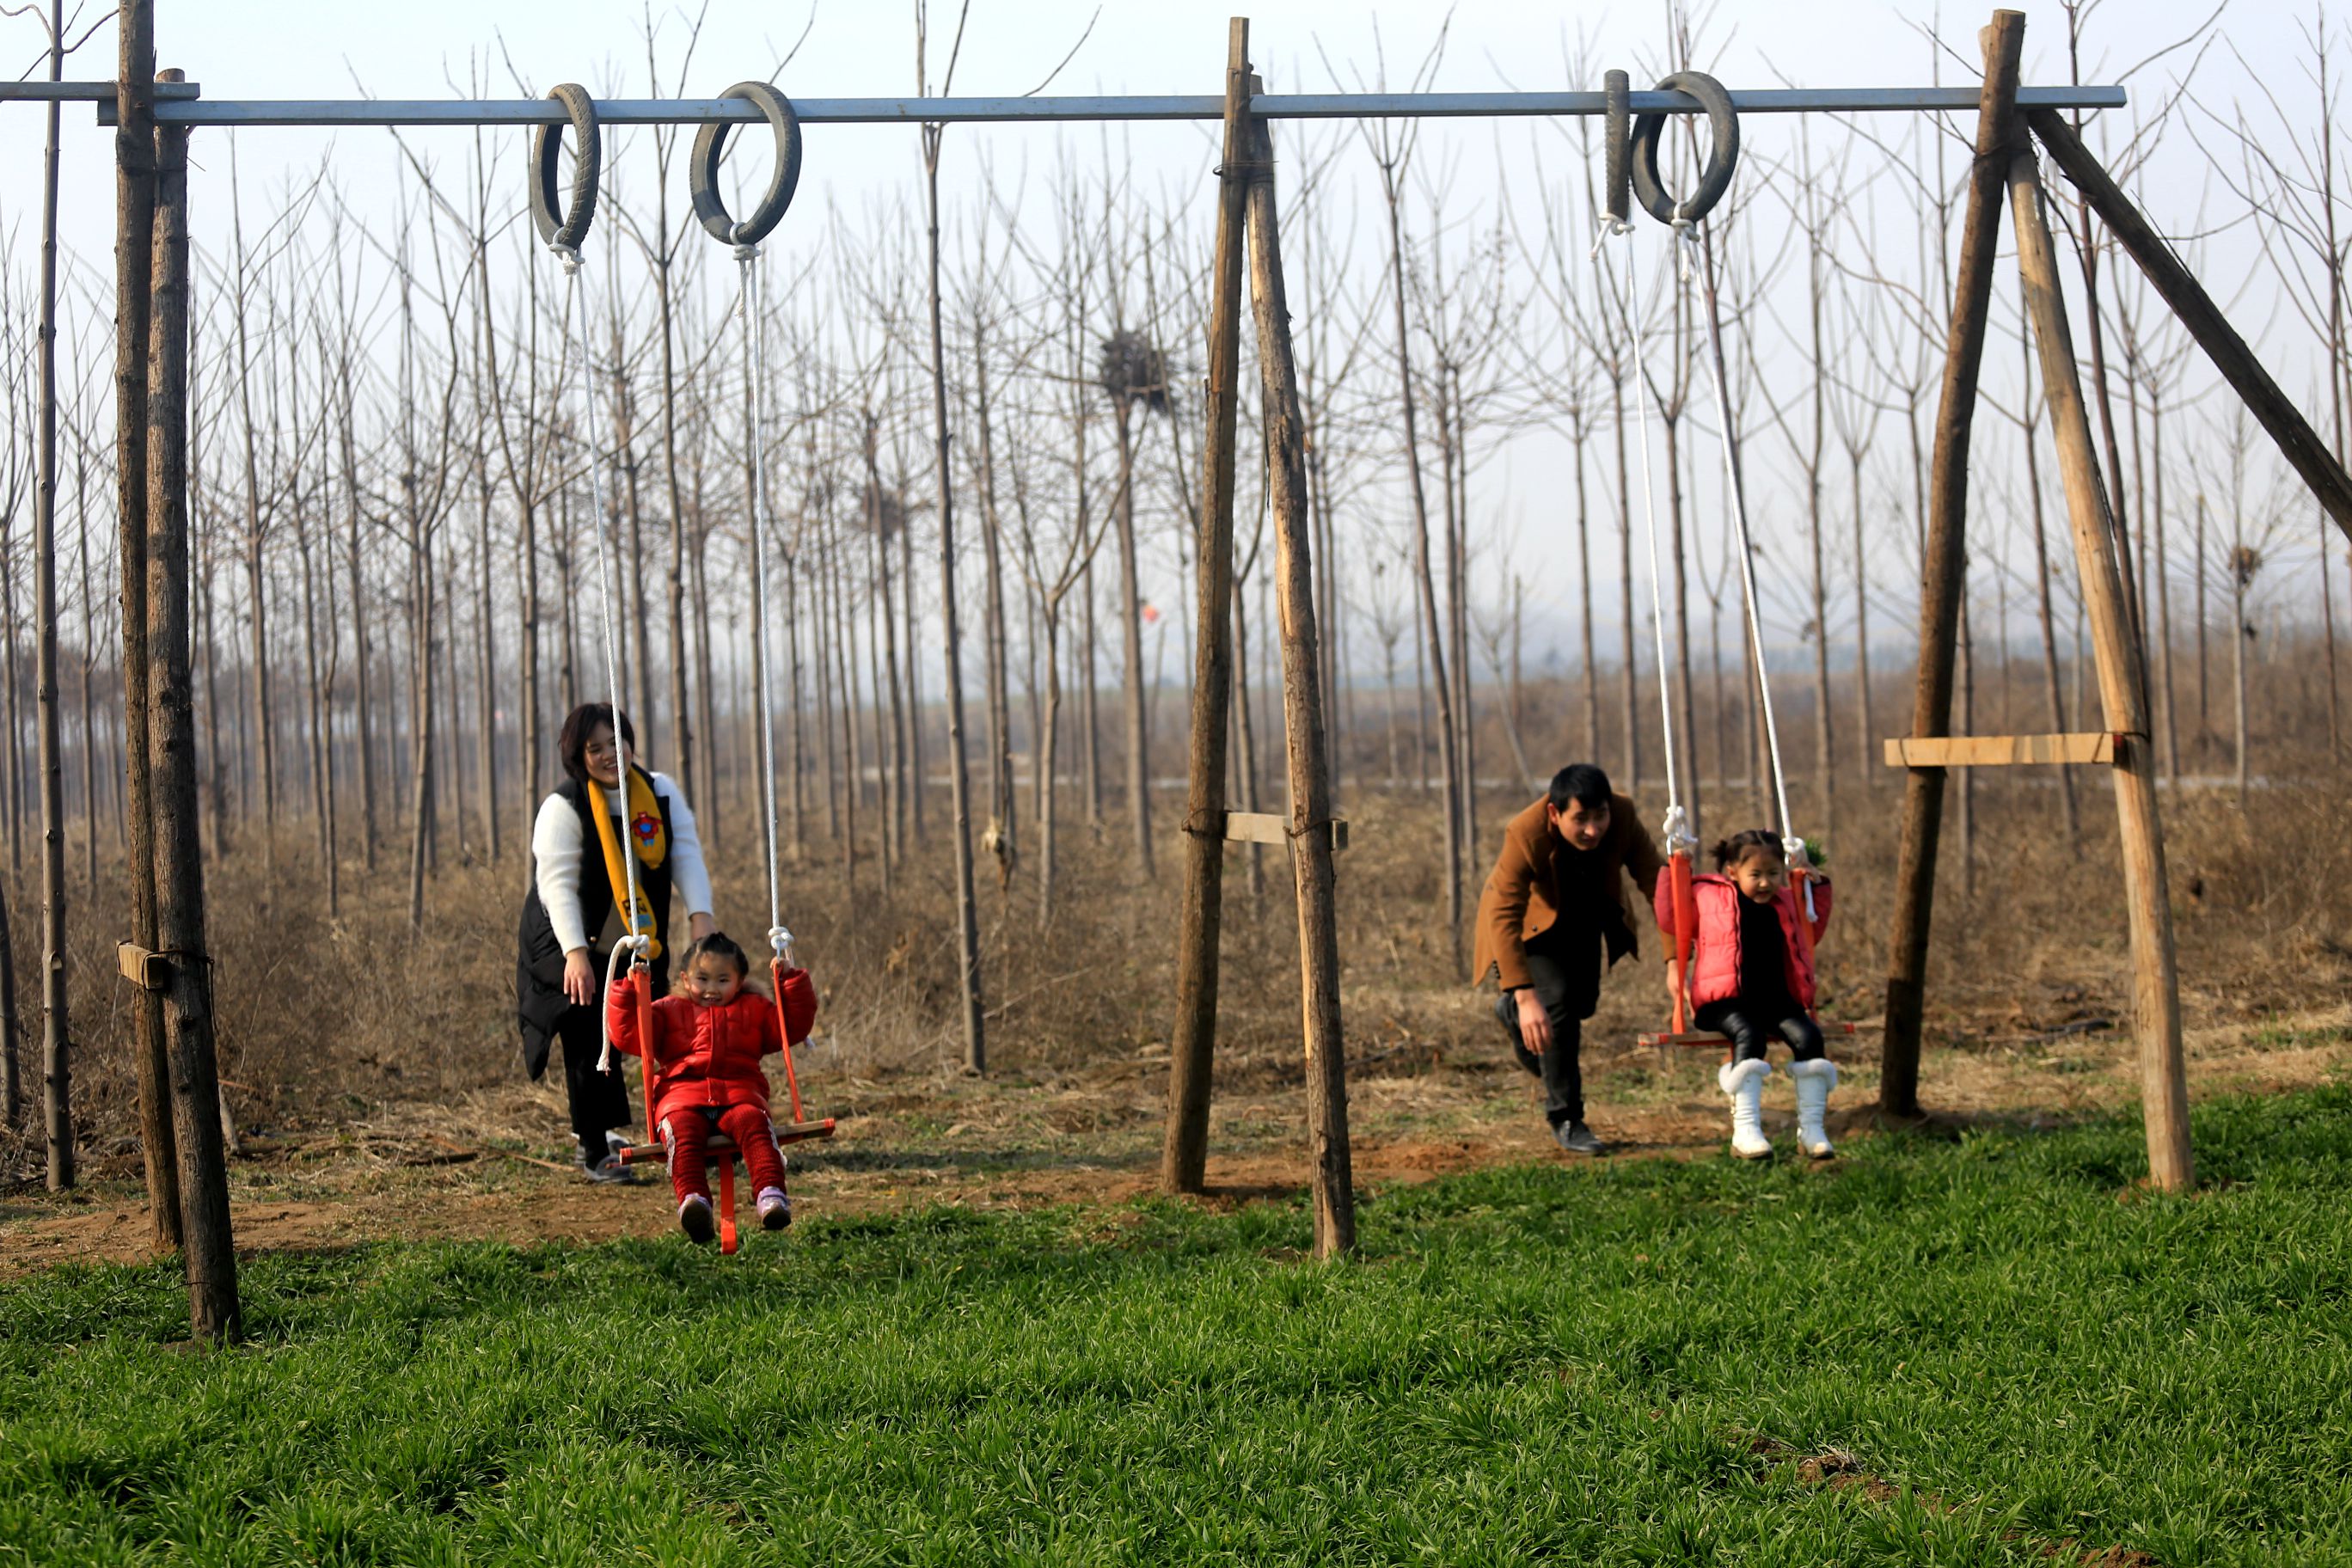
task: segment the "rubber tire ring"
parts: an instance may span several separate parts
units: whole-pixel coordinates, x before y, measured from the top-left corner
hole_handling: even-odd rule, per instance
[[[1643,113],[1635,120],[1632,135],[1633,164],[1631,174],[1633,192],[1645,210],[1661,224],[1699,220],[1711,212],[1729,188],[1738,157],[1738,117],[1727,91],[1714,78],[1699,72],[1677,72],[1658,81],[1656,91],[1683,91],[1696,99],[1709,121],[1713,142],[1697,189],[1679,205],[1664,191],[1659,170],[1658,137],[1667,117],[1662,110]]]
[[[719,189],[719,166],[732,122],[722,121],[707,121],[697,132],[688,163],[689,192],[694,212],[706,231],[720,241],[737,245],[758,245],[774,229],[791,205],[800,174],[803,144],[797,117],[788,99],[770,83],[755,80],[740,82],[727,89],[721,98],[749,100],[760,111],[774,134],[775,167],[766,191],[750,215],[739,224],[730,216]]]
[[[1631,205],[1630,181],[1630,78],[1624,70],[1609,70],[1605,75],[1605,177],[1606,210],[1612,219],[1622,224],[1630,220]]]
[[[598,115],[593,100],[583,86],[566,82],[551,89],[546,97],[562,105],[569,116],[577,151],[569,208],[560,208],[556,187],[560,168],[562,127],[542,124],[535,131],[532,146],[532,177],[529,182],[531,216],[542,243],[577,252],[589,231],[594,214],[601,175],[601,137]]]

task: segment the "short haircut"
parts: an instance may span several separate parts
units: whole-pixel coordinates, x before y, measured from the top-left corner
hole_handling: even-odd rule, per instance
[[[559,753],[565,773],[573,781],[585,784],[590,778],[583,753],[595,727],[615,728],[623,745],[633,751],[635,745],[634,728],[625,711],[622,712],[615,726],[613,707],[607,702],[587,702],[575,707],[564,720],[559,737]]]
[[[751,984],[750,959],[744,949],[724,933],[715,931],[690,942],[677,957],[673,981],[673,994],[685,994],[689,985],[688,972],[700,958],[712,957],[732,963],[746,990],[757,992],[759,988]]]
[[[1554,810],[1565,813],[1572,801],[1591,810],[1609,805],[1613,793],[1606,773],[1595,764],[1580,763],[1564,767],[1554,775],[1549,787],[1549,800]]]

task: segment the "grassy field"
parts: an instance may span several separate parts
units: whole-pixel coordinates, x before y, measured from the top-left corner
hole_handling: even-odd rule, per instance
[[[808,1226],[727,1260],[672,1240],[580,1248],[395,1245],[249,1260],[245,1278],[252,1345],[226,1354],[186,1351],[183,1296],[170,1267],[50,1271],[0,1287],[0,1561],[37,1563],[2352,1563],[2352,1089],[2200,1106],[2200,1194],[2172,1200],[2136,1193],[2137,1125],[1862,1140],[1828,1168],[1657,1160],[1500,1169],[1372,1195],[1360,1261],[1331,1268],[1300,1262],[1307,1219],[1297,1205],[1215,1214],[1156,1204],[983,1215],[953,1209]]]

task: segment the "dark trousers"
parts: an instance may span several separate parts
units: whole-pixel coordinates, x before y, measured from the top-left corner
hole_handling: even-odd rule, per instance
[[[1580,1075],[1580,1026],[1597,1008],[1601,966],[1601,935],[1594,931],[1564,932],[1556,928],[1526,949],[1527,965],[1533,991],[1547,1015],[1552,1034],[1549,1047],[1540,1054],[1528,1050],[1520,1035],[1515,993],[1501,996],[1496,1009],[1520,1066],[1544,1081],[1547,1116],[1551,1125],[1583,1122],[1585,1110]]]
[[[1695,1019],[1700,1028],[1724,1034],[1731,1041],[1736,1060],[1764,1059],[1769,1044],[1776,1038],[1790,1045],[1794,1061],[1819,1059],[1824,1055],[1823,1037],[1818,1024],[1806,1013],[1785,1003],[1760,1006],[1734,996],[1696,1008]]]
[[[633,1121],[625,1076],[616,1068],[621,1056],[614,1052],[615,1071],[608,1074],[597,1070],[602,1047],[599,1008],[575,1005],[567,1008],[557,1018],[556,1029],[562,1049],[572,1133],[588,1149],[591,1163],[604,1156],[606,1130],[629,1127]]]

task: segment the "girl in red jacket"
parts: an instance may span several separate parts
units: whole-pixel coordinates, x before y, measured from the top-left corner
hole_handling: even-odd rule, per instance
[[[1776,1037],[1791,1047],[1798,1105],[1798,1141],[1805,1154],[1822,1160],[1834,1153],[1822,1126],[1827,1102],[1838,1073],[1824,1054],[1823,1035],[1810,1013],[1815,1002],[1815,972],[1809,942],[1800,940],[1800,921],[1810,922],[1811,941],[1819,941],[1830,914],[1831,886],[1815,873],[1801,892],[1790,886],[1787,852],[1778,836],[1758,829],[1742,832],[1714,846],[1717,873],[1692,879],[1698,921],[1687,989],[1697,1027],[1727,1036],[1733,1057],[1718,1069],[1718,1085],[1731,1100],[1733,1152],[1748,1160],[1769,1156],[1771,1148],[1761,1129],[1760,1102],[1764,1080],[1771,1072],[1765,1050]],[[1655,904],[1661,929],[1673,935],[1673,911],[1665,879],[1662,878]]]
[[[781,1231],[792,1221],[784,1163],[769,1116],[769,1088],[760,1059],[783,1048],[774,1004],[749,982],[749,960],[741,947],[716,931],[691,943],[681,955],[671,994],[652,1004],[653,1059],[659,1067],[654,1117],[666,1148],[682,1230],[697,1244],[711,1240],[715,1226],[704,1151],[714,1129],[732,1140],[745,1161],[762,1228]],[[794,1045],[805,1037],[816,1009],[814,990],[804,971],[794,969],[783,974],[783,1012]],[[616,981],[608,998],[608,1028],[614,1047],[642,1057],[634,996],[625,981]]]

